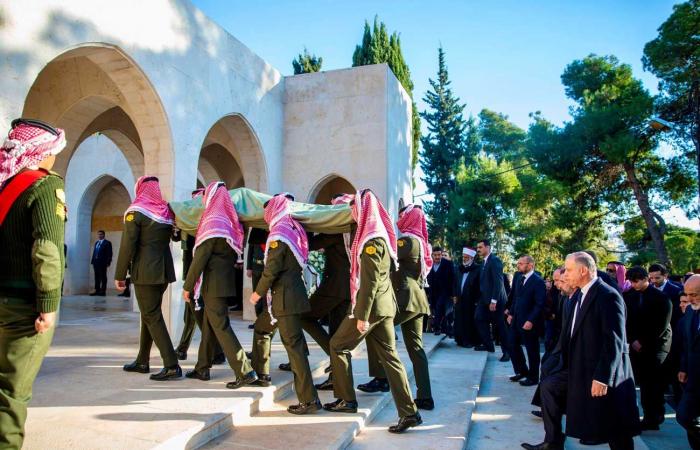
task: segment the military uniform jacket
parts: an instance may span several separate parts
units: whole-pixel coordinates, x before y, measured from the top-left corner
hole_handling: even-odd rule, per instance
[[[256,293],[261,296],[260,301],[265,302],[267,291],[271,289],[272,299],[272,316],[280,317],[288,315],[301,314],[311,310],[305,285],[302,276],[302,269],[292,252],[286,244],[280,241],[272,241],[269,245],[267,251],[267,259],[263,273],[256,289]]]
[[[397,242],[397,257],[399,265],[399,269],[391,274],[391,279],[395,294],[399,310],[402,312],[406,311],[416,313],[429,314],[429,306],[423,284],[421,269],[420,254],[420,247],[421,243],[415,238],[411,237],[402,237]]]
[[[202,284],[200,290],[201,295],[205,300],[209,298],[223,298],[235,296],[236,290],[235,265],[239,256],[223,238],[212,238],[206,240],[195,250],[193,258],[183,286],[183,290],[192,292],[198,279],[202,275]]]
[[[169,246],[172,234],[172,226],[154,221],[139,212],[130,212],[126,217],[115,274],[115,280],[125,280],[128,271],[134,284],[150,285],[170,283],[176,281],[172,257]]]
[[[324,249],[325,261],[325,266],[321,283],[314,293],[314,295],[336,298],[346,299],[350,300],[350,261],[345,246],[344,239],[342,234],[319,234],[310,239],[309,245],[310,250],[315,250]]]
[[[255,272],[263,272],[264,268],[264,252],[260,244],[253,243],[249,243],[247,249],[246,264],[246,268]]]
[[[354,315],[358,320],[374,322],[378,317],[395,317],[397,310],[395,296],[390,277],[391,272],[394,268],[388,249],[388,244],[382,239],[376,238],[368,241],[363,248],[360,263],[360,286],[357,294]]]

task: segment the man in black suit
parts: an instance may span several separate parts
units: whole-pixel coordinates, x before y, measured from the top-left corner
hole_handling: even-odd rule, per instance
[[[691,303],[679,323],[677,328],[681,331],[680,342],[680,369],[677,375],[679,381],[684,384],[683,394],[676,410],[677,421],[686,429],[689,445],[694,450],[700,450],[700,275],[693,275],[684,283],[684,292]]]
[[[633,288],[623,295],[627,311],[626,334],[628,343],[630,343],[630,357],[635,378],[640,387],[641,401],[644,417],[641,423],[643,430],[658,430],[661,423],[663,423],[665,410],[664,389],[667,384],[661,367],[668,355],[671,347],[672,331],[670,323],[672,310],[671,302],[665,294],[650,285],[648,274],[644,268],[635,265],[625,273]]]
[[[443,258],[441,247],[435,247],[432,252],[433,266],[427,277],[428,287],[428,296],[430,305],[433,312],[433,329],[435,336],[444,333],[452,336],[452,329],[447,317],[451,311],[453,303],[452,300],[453,295],[454,273],[452,262],[450,260]]]
[[[105,239],[105,232],[102,230],[98,230],[98,239],[94,246],[91,262],[93,266],[95,278],[95,291],[89,295],[94,296],[106,296],[107,276],[107,269],[111,264],[113,255],[111,242]]]
[[[683,289],[683,287],[668,279],[668,271],[664,265],[660,264],[651,264],[648,270],[649,274],[649,278],[653,285],[655,287],[665,294],[670,300],[673,306],[673,310],[671,322],[672,328],[679,321],[682,315],[680,307],[680,294]]]
[[[615,289],[620,293],[622,293],[621,287],[618,284],[616,279],[611,276],[605,271],[600,270],[596,268],[596,273],[598,278],[602,281]],[[597,266],[598,260],[597,256],[594,251],[590,250],[584,250],[594,261]]]
[[[455,311],[454,334],[457,345],[468,348],[473,347],[481,342],[476,327],[474,319],[475,309],[479,301],[480,292],[479,283],[481,265],[474,263],[475,250],[464,246],[462,254],[462,262],[456,267],[454,293]]]
[[[505,356],[507,352],[507,332],[504,314],[505,306],[507,299],[503,277],[503,264],[499,257],[491,253],[490,240],[485,239],[478,242],[477,247],[477,252],[483,261],[480,277],[480,298],[475,313],[475,322],[483,344],[476,347],[475,350],[493,352],[495,348],[490,327],[496,328],[501,338],[501,347]],[[507,361],[506,357],[501,360]]]
[[[543,326],[543,311],[545,302],[546,290],[545,284],[541,277],[534,272],[535,262],[531,256],[525,255],[518,259],[517,265],[520,275],[515,279],[512,291],[512,303],[508,306],[507,319],[509,334],[509,348],[511,359],[515,374],[509,379],[524,386],[533,386],[539,383],[540,356],[539,333]],[[526,346],[527,356],[527,363],[522,349],[522,345]]]
[[[557,366],[540,384],[543,417],[546,435],[545,441],[539,444],[522,444],[525,449],[547,450],[564,448],[565,435],[562,431],[562,415],[566,414],[566,435],[581,439],[587,442],[609,443],[611,449],[634,449],[633,436],[640,434],[639,412],[637,408],[635,386],[627,350],[625,334],[625,307],[621,295],[614,289],[601,281],[596,275],[597,269],[595,262],[587,253],[577,252],[567,256],[565,263],[565,276],[567,283],[578,290],[574,295],[575,302],[565,318],[558,347],[561,351]]]

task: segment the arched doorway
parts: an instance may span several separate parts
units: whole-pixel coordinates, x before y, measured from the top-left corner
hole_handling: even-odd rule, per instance
[[[324,204],[331,204],[332,196],[338,193],[349,193],[353,194],[356,192],[356,188],[345,178],[339,175],[331,174],[319,181],[311,191],[309,198],[309,203]]]

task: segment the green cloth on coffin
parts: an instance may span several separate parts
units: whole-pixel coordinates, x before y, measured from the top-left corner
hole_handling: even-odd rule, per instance
[[[305,230],[309,232],[332,234],[350,232],[350,226],[354,222],[349,205],[320,205],[295,202],[291,202],[292,216],[303,225]],[[233,203],[240,219],[246,226],[258,228],[267,229],[267,224],[264,220],[264,203],[273,197],[247,188],[238,188],[229,191]],[[194,235],[204,208],[202,199],[196,199],[178,202],[171,202],[170,205],[176,216],[176,226],[183,231]]]

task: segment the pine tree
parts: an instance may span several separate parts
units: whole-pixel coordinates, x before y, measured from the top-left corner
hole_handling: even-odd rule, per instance
[[[422,112],[421,116],[428,123],[428,134],[420,138],[423,149],[420,160],[420,164],[424,174],[423,180],[426,184],[429,193],[433,195],[434,199],[426,204],[426,212],[431,218],[431,235],[436,242],[444,243],[447,232],[447,220],[450,207],[449,200],[449,193],[455,189],[455,171],[465,156],[466,145],[465,136],[466,123],[462,115],[465,105],[460,103],[460,99],[454,95],[450,87],[450,82],[446,65],[444,51],[441,46],[438,51],[439,57],[439,67],[436,80],[429,79],[432,91],[427,92],[423,100],[429,105],[429,111]]]
[[[298,55],[299,56],[292,61],[295,76],[296,75],[306,73],[320,72],[322,65],[322,57],[318,57],[315,55],[311,55],[305,47],[303,53]]]

